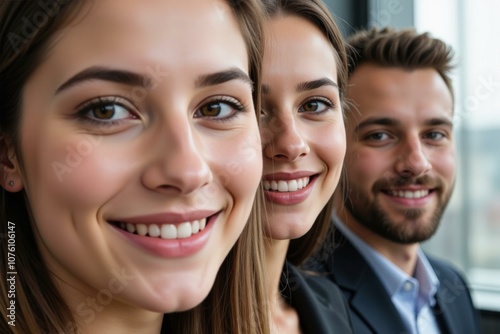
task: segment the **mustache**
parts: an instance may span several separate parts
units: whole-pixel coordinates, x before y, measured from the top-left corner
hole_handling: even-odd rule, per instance
[[[382,190],[386,190],[389,188],[394,188],[407,186],[414,185],[424,186],[430,188],[442,188],[443,184],[442,180],[438,178],[434,178],[428,175],[416,177],[405,177],[401,176],[389,177],[377,180],[372,187],[374,192],[378,192]]]

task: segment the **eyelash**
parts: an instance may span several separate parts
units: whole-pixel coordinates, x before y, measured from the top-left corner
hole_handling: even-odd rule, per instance
[[[195,110],[195,118],[205,118],[219,122],[227,122],[238,116],[239,112],[246,112],[249,110],[249,106],[243,104],[238,100],[232,97],[226,96],[212,96],[199,107]],[[221,118],[205,116],[196,116],[200,109],[210,104],[214,104],[216,103],[221,103],[228,104],[232,109],[236,111],[229,116]]]
[[[124,121],[124,119],[115,120],[107,121],[106,120],[100,121],[90,118],[87,114],[91,112],[95,109],[113,105],[118,106],[123,108],[134,117],[130,119],[137,119],[136,113],[132,112],[130,104],[123,98],[116,96],[110,97],[97,97],[97,98],[84,103],[77,108],[77,118],[81,121],[97,127],[110,127],[118,125]]]
[[[302,103],[300,108],[303,108],[304,105],[310,102],[318,101],[323,103],[328,107],[323,110],[318,112],[309,112],[305,111],[303,112],[310,113],[316,115],[320,115],[328,112],[335,107],[335,105],[330,99],[320,96],[315,96],[309,98]]]

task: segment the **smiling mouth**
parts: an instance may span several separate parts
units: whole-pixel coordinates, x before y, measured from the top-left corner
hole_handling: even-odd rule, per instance
[[[137,224],[119,221],[111,221],[110,223],[120,229],[132,234],[148,237],[165,239],[169,240],[174,239],[183,239],[188,238],[204,230],[211,217],[203,218],[204,219],[183,222],[179,224]]]
[[[273,181],[265,180],[262,182],[265,191],[276,192],[292,192],[300,190],[306,187],[315,176],[305,177],[289,180],[271,180]]]
[[[427,196],[431,193],[435,191],[431,189],[424,189],[422,190],[411,191],[407,190],[383,190],[382,192],[390,196],[395,197],[410,199],[418,199]]]

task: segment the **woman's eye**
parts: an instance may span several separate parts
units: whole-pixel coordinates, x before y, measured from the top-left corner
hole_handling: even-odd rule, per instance
[[[200,108],[200,115],[206,117],[216,117],[220,115],[222,112],[222,117],[226,114],[230,113],[233,109],[228,106],[220,103],[210,103]]]
[[[87,116],[92,119],[102,121],[109,121],[128,118],[130,114],[126,108],[120,105],[116,104],[104,104],[106,105],[96,106],[89,110]]]
[[[238,111],[242,111],[244,108],[239,102],[235,101],[230,101],[226,102],[220,101],[214,101],[206,104],[202,106],[197,110],[195,114],[195,118],[203,118],[224,119],[228,119],[235,115]]]
[[[118,122],[127,119],[136,119],[137,117],[134,113],[130,111],[130,107],[125,106],[125,102],[120,102],[114,97],[110,99],[102,98],[91,101],[79,108],[78,116],[83,120],[104,124],[114,124],[114,122]]]
[[[312,99],[310,100],[305,102],[299,109],[299,111],[313,113],[319,113],[324,112],[332,108],[332,104],[329,102],[318,99]]]

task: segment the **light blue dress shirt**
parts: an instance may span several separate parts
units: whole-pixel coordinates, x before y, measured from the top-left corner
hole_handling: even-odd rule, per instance
[[[437,321],[431,309],[436,303],[435,296],[439,285],[439,281],[428,261],[421,249],[419,247],[416,267],[413,277],[407,274],[347,228],[337,217],[334,217],[335,226],[339,229],[368,262],[375,273],[380,279],[382,283],[404,322],[409,333],[414,334],[438,334],[440,333]]]

